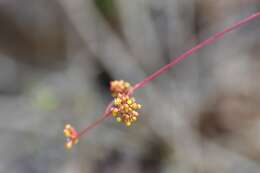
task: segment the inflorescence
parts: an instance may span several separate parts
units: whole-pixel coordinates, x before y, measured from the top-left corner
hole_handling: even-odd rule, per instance
[[[135,100],[132,96],[131,99],[128,94],[131,87],[129,83],[122,80],[118,81],[112,81],[111,84],[111,89],[112,95],[114,98],[113,105],[110,110],[111,110],[112,116],[116,118],[117,122],[121,122],[125,124],[126,126],[130,126],[135,120],[136,122],[138,115],[140,114],[136,111],[141,108],[141,105],[135,102]]]
[[[64,134],[66,138],[65,148],[68,149],[70,149],[73,145],[78,143],[78,134],[74,127],[73,128],[70,124],[66,124],[64,130]]]
[[[67,124],[64,129],[64,134],[66,138],[65,148],[69,149],[78,142],[78,138],[90,130],[95,127],[107,118],[111,113],[115,117],[118,122],[123,122],[126,126],[130,126],[133,122],[137,120],[138,114],[137,110],[141,108],[141,105],[136,103],[134,98],[130,97],[134,91],[144,86],[149,82],[156,78],[182,60],[195,53],[200,49],[206,46],[215,41],[223,36],[227,33],[232,31],[239,27],[260,16],[260,12],[257,12],[252,15],[241,20],[220,32],[215,33],[207,39],[198,44],[176,58],[175,58],[169,63],[165,65],[132,87],[129,83],[122,80],[118,81],[112,81],[110,84],[110,89],[114,98],[113,102],[108,105],[104,114],[93,123],[83,129],[78,133],[71,125]]]

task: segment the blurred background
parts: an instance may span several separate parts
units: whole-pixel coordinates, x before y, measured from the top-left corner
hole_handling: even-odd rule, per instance
[[[254,0],[80,0],[0,0],[0,172],[5,173],[153,173],[260,173],[260,86],[260,18],[251,22],[181,62],[145,87],[135,92],[135,97],[143,106],[139,120],[129,128],[115,122],[112,118],[105,121],[80,139],[79,143],[70,151],[64,150],[63,124],[70,123],[78,129],[85,127],[101,115],[111,99],[109,88],[109,81],[115,79],[123,79],[133,84],[138,82],[177,56],[214,33],[255,12],[260,10],[260,1]]]

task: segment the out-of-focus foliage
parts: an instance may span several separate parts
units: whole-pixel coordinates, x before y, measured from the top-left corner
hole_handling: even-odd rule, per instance
[[[98,10],[102,13],[103,13],[103,15],[107,17],[111,17],[115,15],[115,7],[114,0],[94,0]]]
[[[40,109],[47,111],[50,111],[56,109],[58,105],[58,101],[51,89],[47,88],[37,88],[36,92],[35,90],[32,96],[32,104]]]

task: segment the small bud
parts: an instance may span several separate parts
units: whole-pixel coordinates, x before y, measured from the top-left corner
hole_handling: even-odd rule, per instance
[[[116,118],[117,122],[122,122],[122,119],[119,117]]]
[[[130,105],[134,102],[130,99],[128,101],[127,99],[127,104]]]
[[[126,126],[131,126],[131,122],[126,122]]]
[[[73,144],[72,145],[72,141],[67,142],[65,144],[65,148],[67,149],[71,149]]]

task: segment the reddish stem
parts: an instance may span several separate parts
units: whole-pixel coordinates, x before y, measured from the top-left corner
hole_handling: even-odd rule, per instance
[[[171,62],[165,65],[155,72],[138,83],[134,85],[131,89],[128,94],[132,95],[135,90],[140,88],[144,86],[150,81],[151,81],[172,67],[177,63],[186,58],[190,55],[196,53],[198,50],[215,41],[226,34],[227,33],[232,31],[244,24],[260,16],[260,12],[258,12],[246,18],[239,21],[233,25],[229,27],[228,27],[221,32],[218,32],[214,34],[207,39],[203,41],[184,53],[179,56],[171,61]],[[92,129],[105,120],[110,114],[110,109],[112,106],[112,101],[107,107],[103,115],[99,118],[93,123],[82,130],[78,133],[78,138]]]
[[[110,102],[105,111],[103,115],[96,120],[96,121],[80,131],[77,136],[77,138],[78,138],[89,131],[90,130],[92,129],[102,122],[108,117],[109,117],[110,113],[110,110],[113,104],[113,102]]]
[[[105,114],[103,115],[99,118],[93,123],[88,126],[82,130],[78,133],[77,138],[78,138],[89,131],[90,130],[97,126],[99,124],[106,119],[109,115],[110,114]]]
[[[169,63],[165,65],[155,72],[138,83],[134,85],[131,92],[134,92],[135,90],[140,88],[147,84],[150,80],[151,81],[166,71],[172,67],[177,63],[186,58],[190,55],[195,53],[200,49],[213,42],[225,35],[225,34],[234,30],[244,24],[254,19],[259,16],[260,16],[260,12],[258,12],[246,18],[241,20],[229,27],[228,27],[221,32],[218,32],[211,36],[207,39],[203,41],[184,53],[178,57],[174,59]]]

